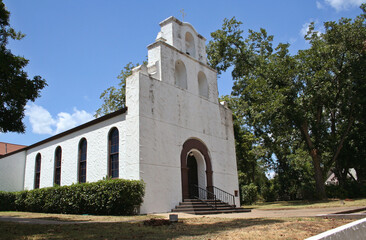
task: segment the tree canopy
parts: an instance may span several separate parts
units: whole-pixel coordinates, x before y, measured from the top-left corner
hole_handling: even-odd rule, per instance
[[[138,66],[138,64],[134,64],[130,62],[124,66],[117,78],[119,80],[118,87],[112,86],[105,90],[104,90],[100,96],[100,98],[103,102],[100,108],[98,108],[95,114],[95,117],[99,117],[104,115],[118,110],[123,108],[125,106],[126,102],[126,80],[132,73],[132,69],[137,66]]]
[[[10,27],[9,20],[10,13],[6,9],[4,3],[0,0],[0,132],[19,132],[21,133],[25,131],[25,127],[22,121],[27,101],[33,101],[40,96],[40,90],[44,88],[47,85],[44,79],[39,76],[35,76],[33,79],[29,79],[27,74],[24,70],[24,67],[28,64],[28,60],[23,57],[12,54],[11,50],[6,48],[9,38],[16,40],[22,39],[25,35],[20,32],[16,32],[13,28]]]
[[[327,172],[333,167],[339,178],[346,170],[341,166],[344,161],[343,155],[347,148],[357,148],[350,144],[355,137],[365,136],[366,132],[355,132],[355,128],[364,131],[366,72],[366,3],[361,6],[363,13],[354,19],[342,18],[337,22],[324,22],[324,32],[315,31],[314,22],[309,26],[309,30],[305,38],[311,46],[307,49],[298,51],[294,56],[289,53],[289,44],[280,43],[274,48],[273,43],[273,36],[267,34],[266,30],[262,29],[257,32],[250,29],[246,38],[241,27],[242,23],[234,18],[225,20],[222,29],[216,31],[211,34],[212,38],[207,47],[208,57],[211,66],[220,73],[232,67],[232,76],[234,80],[233,95],[237,98],[240,114],[243,118],[243,124],[259,139],[259,143],[266,148],[270,157],[274,156],[279,164],[288,164],[292,156],[302,149],[306,149],[311,159],[318,197],[325,198],[324,179]],[[358,158],[365,159],[366,155]]]

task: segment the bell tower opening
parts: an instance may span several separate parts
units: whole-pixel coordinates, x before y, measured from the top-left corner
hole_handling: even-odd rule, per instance
[[[175,82],[176,86],[181,87],[179,88],[187,89],[187,73],[186,68],[184,64],[181,60],[177,60],[175,64],[175,74],[174,72]]]
[[[195,44],[193,36],[190,32],[186,32],[185,37],[186,54],[187,54],[195,58]]]

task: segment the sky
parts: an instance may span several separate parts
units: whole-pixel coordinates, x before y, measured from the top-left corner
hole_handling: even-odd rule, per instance
[[[246,33],[248,29],[257,31],[261,28],[266,29],[269,34],[274,35],[274,43],[291,43],[290,51],[294,54],[301,49],[306,49],[308,45],[303,37],[310,22],[316,22],[316,29],[322,32],[322,23],[326,21],[336,21],[342,17],[353,18],[361,13],[359,7],[365,0],[223,0],[200,1],[194,0],[179,1],[171,0],[157,1],[91,0],[4,0],[7,10],[11,12],[10,21],[11,27],[27,35],[20,41],[10,41],[7,47],[16,55],[23,56],[30,61],[25,70],[31,79],[37,74],[46,79],[48,85],[41,92],[41,96],[34,102],[27,103],[24,121],[27,130],[24,134],[12,133],[0,133],[0,142],[28,145],[32,144],[91,120],[95,112],[101,105],[100,94],[107,88],[118,84],[117,76],[127,63],[140,63],[147,58],[147,46],[154,42],[160,28],[159,23],[172,15],[182,21],[191,23],[200,34],[210,41],[210,33],[220,29],[224,19],[234,17],[243,23],[242,28]],[[219,96],[230,94],[232,85],[231,74],[227,72],[218,77]],[[181,12],[183,8],[185,13],[184,20]]]

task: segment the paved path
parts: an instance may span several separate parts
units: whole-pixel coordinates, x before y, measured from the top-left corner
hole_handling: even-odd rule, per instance
[[[239,219],[252,218],[269,218],[292,217],[315,217],[321,215],[327,215],[350,210],[358,209],[361,207],[337,207],[333,208],[318,208],[296,209],[269,210],[262,210],[254,209],[250,212],[238,213],[223,214],[201,215],[197,215],[182,213],[158,213],[153,215],[165,217],[163,218],[169,219],[169,214],[178,214],[178,219],[191,218],[200,218],[204,217],[223,218],[235,218]],[[0,221],[13,222],[33,224],[73,224],[96,223],[102,223],[95,221],[62,221],[41,219],[25,218],[14,217],[4,216],[0,216]],[[137,222],[143,220],[127,220],[125,221],[117,221],[120,222]],[[112,221],[107,223],[113,223]]]
[[[276,209],[268,210],[264,210],[254,209],[250,212],[238,213],[222,214],[202,215],[197,215],[182,213],[173,213],[174,214],[178,214],[178,218],[182,219],[183,218],[192,218],[209,217],[232,218],[268,218],[291,217],[315,217],[321,215],[325,215],[357,209],[361,207],[336,207],[332,208],[318,208],[296,209],[292,209],[274,210]],[[165,216],[165,218],[169,218],[169,214],[173,214],[171,213],[159,213],[155,215]]]

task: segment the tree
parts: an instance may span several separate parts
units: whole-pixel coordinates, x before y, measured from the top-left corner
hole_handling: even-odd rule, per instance
[[[208,43],[208,56],[211,66],[220,73],[233,66],[232,74],[234,81],[233,94],[238,97],[245,123],[251,128],[255,135],[261,139],[262,143],[272,149],[277,158],[285,157],[294,152],[298,147],[306,146],[312,161],[317,192],[320,198],[325,198],[324,175],[331,167],[339,165],[340,157],[345,142],[349,140],[351,131],[360,114],[358,110],[364,110],[363,104],[365,99],[361,89],[364,89],[366,68],[365,56],[366,50],[366,29],[365,25],[366,11],[366,4],[360,6],[364,13],[352,20],[343,18],[336,22],[324,22],[325,32],[321,33],[314,31],[314,24],[311,24],[306,38],[310,45],[309,49],[299,51],[296,55],[289,55],[289,44],[280,44],[273,49],[273,36],[268,35],[264,28],[257,32],[250,30],[247,38],[243,38],[243,32],[240,28],[241,23],[234,18],[230,20],[225,19],[222,29],[211,34],[213,40]],[[287,158],[279,161],[288,162]]]
[[[26,130],[22,120],[24,117],[25,106],[28,100],[33,101],[40,96],[40,90],[44,88],[47,85],[44,79],[39,76],[35,76],[33,79],[29,79],[27,74],[23,69],[28,64],[28,60],[22,57],[13,55],[10,50],[6,48],[9,37],[15,40],[19,40],[26,36],[10,27],[9,20],[10,13],[6,9],[4,3],[0,0],[0,132],[17,132],[22,133]]]
[[[235,142],[236,157],[237,163],[239,182],[239,188],[241,189],[245,185],[255,184],[261,191],[261,187],[265,185],[268,180],[265,174],[268,169],[268,164],[266,160],[266,153],[265,149],[261,146],[257,144],[257,140],[255,136],[247,129],[243,122],[243,117],[239,115],[241,113],[238,108],[238,102],[236,98],[232,96],[222,96],[219,101],[226,101],[229,107],[233,112],[233,123]]]
[[[99,117],[112,112],[116,111],[125,107],[126,101],[126,80],[132,73],[132,69],[140,64],[134,64],[130,62],[126,64],[117,77],[120,81],[117,88],[113,86],[109,87],[108,89],[104,90],[100,97],[103,101],[102,106],[98,109],[97,110],[95,114],[95,117]]]

